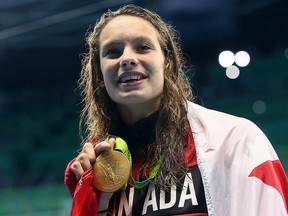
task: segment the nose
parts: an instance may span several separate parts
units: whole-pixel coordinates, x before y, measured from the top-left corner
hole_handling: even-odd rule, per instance
[[[120,65],[121,67],[126,69],[135,67],[137,64],[135,59],[131,58],[123,60],[120,62]]]
[[[127,48],[128,49],[125,49],[122,55],[122,57],[120,61],[120,67],[127,70],[134,68],[138,63],[138,61],[136,57],[136,55],[132,50]]]

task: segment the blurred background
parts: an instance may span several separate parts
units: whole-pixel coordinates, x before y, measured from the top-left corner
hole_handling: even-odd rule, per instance
[[[71,199],[67,189],[63,184],[63,174],[67,164],[76,155],[80,145],[78,130],[79,113],[81,109],[80,100],[77,90],[77,82],[81,68],[80,55],[85,51],[85,35],[88,28],[92,27],[101,14],[109,8],[114,9],[125,3],[133,3],[158,12],[165,21],[173,25],[180,33],[185,54],[192,66],[189,75],[197,98],[196,102],[207,107],[250,119],[260,127],[271,141],[287,173],[288,169],[288,15],[288,0],[282,0],[157,0],[126,1],[116,0],[0,0],[0,174],[0,215],[18,216],[35,215],[69,215]]]

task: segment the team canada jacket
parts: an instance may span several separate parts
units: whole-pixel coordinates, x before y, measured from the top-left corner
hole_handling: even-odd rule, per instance
[[[194,103],[188,101],[188,112],[187,116],[193,133],[193,139],[195,143],[198,167],[200,171],[203,183],[206,203],[209,216],[287,216],[288,194],[288,187],[287,178],[279,159],[269,141],[260,129],[249,120],[205,108]],[[93,174],[91,169],[86,171],[77,182],[74,173],[69,169],[74,160],[72,160],[68,165],[65,172],[64,181],[68,188],[73,198],[71,213],[72,216],[88,216],[96,214],[100,200],[101,192],[94,188],[92,185]]]

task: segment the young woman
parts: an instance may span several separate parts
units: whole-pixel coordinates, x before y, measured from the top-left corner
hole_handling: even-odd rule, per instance
[[[266,137],[254,124],[247,120],[204,108],[191,102],[193,96],[189,83],[184,74],[185,64],[175,32],[156,14],[140,7],[128,4],[114,12],[109,11],[102,16],[88,36],[89,52],[84,56],[80,86],[82,87],[85,104],[81,117],[81,125],[85,124],[87,129],[83,147],[79,155],[68,164],[65,174],[65,182],[73,198],[71,215],[196,215],[200,216],[209,215],[287,215],[287,178],[276,154]],[[112,184],[108,184],[109,180],[115,181],[122,178],[125,168],[121,168],[121,174],[112,171],[114,164],[126,166],[130,177],[119,189],[114,189]],[[112,159],[111,155],[105,158],[104,154],[119,151],[118,147],[128,159],[128,164],[123,160]],[[104,171],[97,176],[98,169],[102,167]],[[118,137],[126,141],[127,145],[122,141]]]

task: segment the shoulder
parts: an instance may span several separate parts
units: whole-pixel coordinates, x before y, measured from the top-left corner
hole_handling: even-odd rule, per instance
[[[269,158],[278,158],[270,142],[266,136],[258,126],[248,119],[209,109],[191,102],[188,102],[188,119],[193,132],[194,132],[195,136],[201,137],[207,141],[207,148],[212,149],[225,149],[225,152],[229,151],[233,152],[236,150],[243,153],[244,151],[248,155],[254,157],[258,157],[262,158],[262,156]]]
[[[188,102],[188,113],[187,115],[189,120],[190,120],[196,124],[200,124],[206,127],[214,127],[212,128],[216,130],[218,129],[223,131],[224,130],[230,128],[236,129],[238,128],[242,130],[245,129],[249,131],[260,131],[259,127],[251,121],[245,118],[233,115],[204,107],[199,105],[192,102]]]

